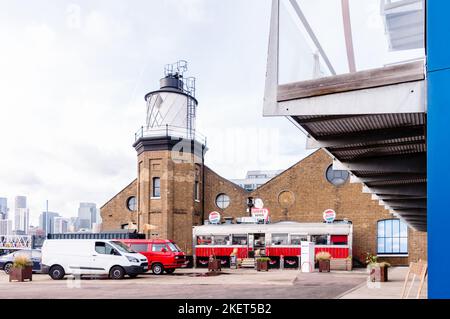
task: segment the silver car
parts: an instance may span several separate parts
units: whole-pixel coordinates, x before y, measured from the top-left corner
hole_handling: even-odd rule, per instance
[[[9,273],[13,264],[14,258],[19,255],[26,255],[32,260],[33,266],[33,272],[40,272],[41,270],[41,251],[37,249],[22,249],[9,254],[0,256],[0,269],[4,270],[6,274],[10,274]]]

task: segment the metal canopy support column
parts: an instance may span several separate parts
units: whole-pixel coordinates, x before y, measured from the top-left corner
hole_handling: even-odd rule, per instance
[[[450,202],[448,183],[450,179],[450,171],[448,167],[448,158],[450,158],[450,143],[448,131],[448,126],[450,122],[450,92],[448,88],[450,84],[450,43],[447,39],[450,22],[447,15],[450,11],[450,1],[434,1],[427,1],[427,63],[428,85],[428,130],[427,135],[428,149],[427,153],[428,177],[428,260],[429,264],[428,297],[435,299],[450,298],[450,277],[448,273],[448,266],[450,262],[450,254],[443,252],[443,248],[448,239],[450,228],[450,219],[448,215],[448,209]]]

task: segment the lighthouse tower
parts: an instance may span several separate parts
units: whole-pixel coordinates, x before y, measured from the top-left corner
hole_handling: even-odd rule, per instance
[[[187,61],[181,61],[165,66],[165,77],[160,80],[160,88],[145,95],[146,107],[146,122],[135,135],[135,142],[133,146],[137,152],[137,198],[138,226],[139,231],[145,233],[148,238],[162,238],[174,240],[185,245],[182,249],[191,252],[192,248],[192,226],[200,224],[203,219],[203,171],[204,157],[206,150],[206,138],[196,131],[195,125],[196,111],[198,103],[195,97],[195,78],[184,76],[187,71]]]

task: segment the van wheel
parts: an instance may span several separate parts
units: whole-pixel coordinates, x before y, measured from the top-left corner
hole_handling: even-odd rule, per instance
[[[54,280],[59,280],[63,279],[65,275],[65,271],[64,271],[63,267],[62,267],[58,265],[54,265],[56,266],[52,266],[49,271],[49,276]]]
[[[3,269],[7,275],[8,274],[11,272],[12,264],[13,263],[9,262],[5,264]]]
[[[123,279],[125,275],[125,272],[123,268],[119,266],[115,266],[113,267],[112,267],[109,274],[111,279]]]
[[[156,263],[152,265],[152,270],[153,274],[157,275],[161,275],[163,273],[164,269],[164,268],[161,263]]]
[[[170,269],[165,269],[165,272],[168,274],[173,274],[175,270],[175,268],[168,268]]]

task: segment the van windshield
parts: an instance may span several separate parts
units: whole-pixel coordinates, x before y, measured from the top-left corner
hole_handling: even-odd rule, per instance
[[[181,249],[175,244],[170,242],[167,244],[172,252],[181,252]]]
[[[136,253],[135,251],[131,249],[126,245],[123,243],[119,241],[113,241],[111,242],[119,251],[127,253]]]

